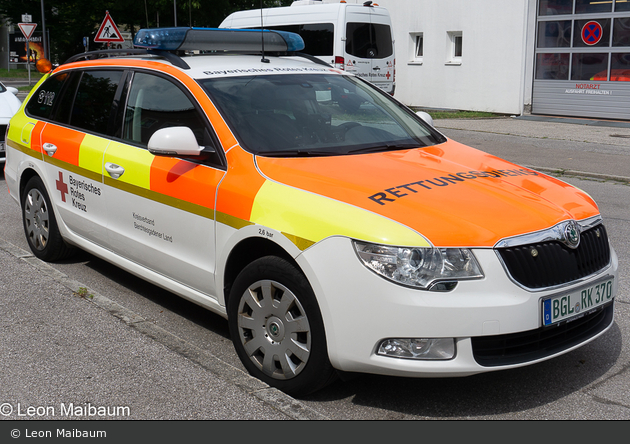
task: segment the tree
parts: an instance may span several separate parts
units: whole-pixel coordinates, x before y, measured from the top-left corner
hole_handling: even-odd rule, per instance
[[[238,10],[259,8],[262,2],[263,7],[290,5],[293,0],[145,0],[139,1],[113,0],[0,0],[0,13],[11,23],[21,23],[21,15],[27,13],[33,16],[33,23],[38,23],[40,31],[42,23],[41,11],[43,2],[46,30],[50,37],[50,54],[52,63],[61,63],[71,56],[84,51],[83,37],[89,37],[91,43],[99,27],[108,11],[121,32],[125,31],[132,32],[132,37],[139,28],[169,27],[174,25],[176,16],[178,26],[217,27],[227,15]],[[100,45],[91,44],[90,49],[100,49]]]

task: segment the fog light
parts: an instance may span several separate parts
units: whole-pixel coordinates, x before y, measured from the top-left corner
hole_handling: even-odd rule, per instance
[[[453,338],[425,339],[404,339],[387,339],[382,341],[379,345],[377,353],[380,355],[400,358],[424,360],[443,360],[452,359],[455,354],[455,344]]]

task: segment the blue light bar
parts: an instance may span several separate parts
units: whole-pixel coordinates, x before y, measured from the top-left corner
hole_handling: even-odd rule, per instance
[[[277,52],[289,52],[300,51],[304,49],[304,42],[300,35],[290,32],[265,30],[214,28],[197,28],[173,27],[169,28],[140,29],[134,38],[134,47],[168,51],[183,50],[218,51],[262,51],[262,38],[264,38],[264,51]]]

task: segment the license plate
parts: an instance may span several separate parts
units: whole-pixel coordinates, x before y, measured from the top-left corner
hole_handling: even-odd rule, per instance
[[[542,301],[542,317],[543,325],[546,326],[583,315],[593,309],[601,306],[613,300],[613,278],[608,278],[597,283],[574,291],[553,296]]]

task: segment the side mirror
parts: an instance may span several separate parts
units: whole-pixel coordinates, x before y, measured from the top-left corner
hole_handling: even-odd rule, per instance
[[[189,127],[179,126],[159,129],[150,137],[148,144],[148,151],[155,155],[166,156],[199,156],[205,147],[199,146],[194,134]]]
[[[433,127],[434,126],[432,117],[427,113],[422,111],[417,111],[416,114],[417,115],[424,121],[428,124]]]
[[[7,91],[15,95],[17,95],[19,91],[18,90],[18,89],[14,87],[6,86]]]

